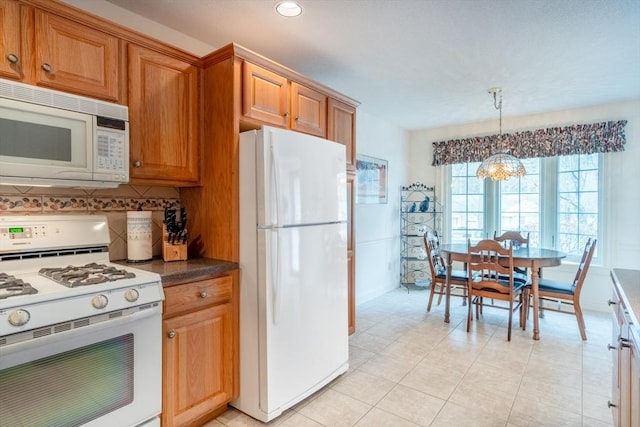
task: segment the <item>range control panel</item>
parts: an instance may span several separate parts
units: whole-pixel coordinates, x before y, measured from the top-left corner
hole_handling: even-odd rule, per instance
[[[110,242],[109,228],[106,217],[102,215],[36,215],[32,216],[0,216],[0,254],[9,254],[45,250],[59,250],[65,248],[77,248],[100,247],[108,246]]]
[[[39,239],[46,238],[48,234],[48,229],[47,225],[31,225],[29,226],[18,226],[0,227],[0,239],[5,240],[30,239]]]

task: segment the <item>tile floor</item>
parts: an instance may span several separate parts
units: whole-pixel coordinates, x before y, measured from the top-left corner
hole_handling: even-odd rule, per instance
[[[466,333],[466,309],[459,298],[452,299],[451,324],[443,323],[444,303],[425,312],[428,291],[399,288],[357,307],[357,332],[350,337],[350,371],[267,425],[231,408],[205,427],[268,425],[294,427],[345,426],[370,427],[437,426],[611,426],[612,418],[606,402],[610,399],[612,357],[606,346],[610,341],[611,327],[609,313],[585,312],[588,340],[582,343],[574,316],[548,312],[541,322],[541,341],[531,340],[531,318],[526,331],[520,331],[515,320],[511,343],[506,341],[506,311],[487,308],[479,322],[474,322],[470,333]]]

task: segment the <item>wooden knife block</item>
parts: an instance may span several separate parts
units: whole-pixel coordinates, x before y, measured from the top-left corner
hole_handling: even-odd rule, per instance
[[[173,244],[169,242],[169,236],[165,225],[163,225],[163,245],[162,247],[163,259],[165,262],[176,261],[180,261],[187,260],[187,243],[175,243]]]

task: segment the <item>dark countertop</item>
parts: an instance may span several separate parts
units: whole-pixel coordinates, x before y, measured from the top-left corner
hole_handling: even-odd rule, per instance
[[[640,327],[638,323],[638,317],[640,314],[640,270],[618,269],[613,269],[611,272],[611,276],[614,281],[622,291],[624,293],[623,298],[625,304],[628,308],[633,322],[636,326],[636,328]]]
[[[171,286],[193,281],[201,280],[233,270],[238,269],[238,263],[224,260],[205,258],[190,259],[185,261],[178,261],[164,262],[161,258],[157,259],[154,258],[152,261],[143,263],[127,263],[127,260],[113,261],[116,263],[151,272],[160,274],[162,281],[164,287]]]

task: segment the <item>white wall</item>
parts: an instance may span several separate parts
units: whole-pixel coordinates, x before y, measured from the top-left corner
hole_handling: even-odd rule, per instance
[[[356,131],[357,135],[357,153],[383,159],[388,161],[388,204],[356,204],[355,211],[356,279],[356,304],[360,304],[399,286],[400,265],[399,261],[400,247],[399,235],[400,187],[411,183],[407,181],[407,157],[408,133],[399,128],[370,115],[361,106],[357,113]]]
[[[628,120],[625,131],[627,141],[625,152],[605,154],[603,228],[602,239],[597,243],[601,258],[599,265],[592,264],[587,277],[581,299],[583,308],[601,311],[609,311],[606,302],[611,293],[611,282],[609,274],[611,268],[640,269],[640,100],[525,116],[503,118],[503,131],[507,133],[522,130],[530,130],[555,126],[606,121]],[[409,151],[411,164],[409,180],[430,182],[435,179],[441,184],[440,174],[445,169],[432,167],[432,142],[478,135],[496,134],[497,124],[495,120],[414,131],[410,133]],[[568,263],[562,266],[545,270],[545,278],[572,281],[577,267]],[[443,194],[443,188],[439,188],[439,193]]]

